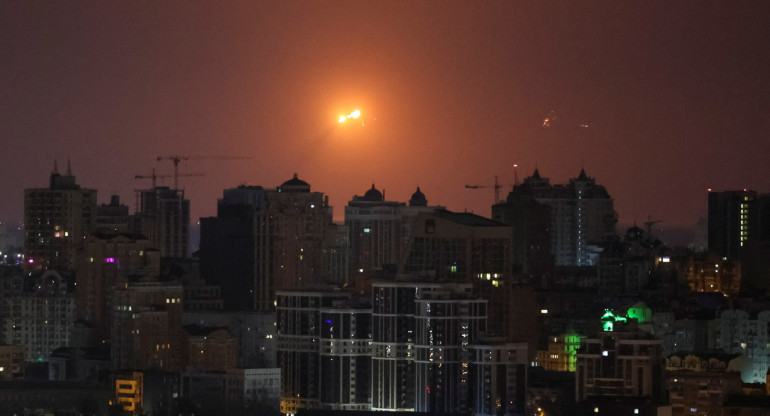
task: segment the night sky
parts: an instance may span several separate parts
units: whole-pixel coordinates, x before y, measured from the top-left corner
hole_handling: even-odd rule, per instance
[[[150,186],[150,181],[134,180],[136,174],[172,173],[172,164],[155,160],[159,155],[221,155],[253,158],[191,160],[180,164],[180,172],[206,175],[179,180],[192,202],[192,218],[214,215],[222,189],[244,184],[275,187],[296,173],[316,190],[328,194],[340,221],[347,201],[376,184],[390,200],[407,200],[418,184],[432,203],[489,216],[493,197],[492,189],[466,190],[464,184],[491,185],[496,174],[505,186],[513,183],[512,165],[518,162],[520,179],[537,168],[554,183],[566,182],[583,168],[614,197],[621,224],[643,223],[649,214],[670,226],[687,226],[706,214],[706,188],[770,190],[770,116],[770,2],[757,2],[409,1],[127,1],[123,2],[3,1],[0,10],[0,221],[22,220],[24,188],[46,186],[55,157],[62,172],[69,158],[80,185],[98,189],[101,203],[116,193],[134,209],[133,190]],[[359,108],[364,122],[337,123],[338,117]],[[557,115],[548,128],[542,125],[548,114]]]

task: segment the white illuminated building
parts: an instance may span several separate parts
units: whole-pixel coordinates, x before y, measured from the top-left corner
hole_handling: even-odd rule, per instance
[[[743,310],[724,310],[717,321],[715,339],[715,347],[729,353],[741,354],[745,356],[750,365],[742,371],[742,381],[748,383],[765,383],[766,375],[770,361],[770,310],[759,312],[754,320],[751,313]]]

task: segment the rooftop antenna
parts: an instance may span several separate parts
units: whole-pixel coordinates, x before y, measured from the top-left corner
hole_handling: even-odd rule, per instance
[[[58,168],[57,159],[54,160],[53,170],[52,174],[58,174]]]
[[[67,176],[72,176],[71,169],[71,163],[69,158],[68,157],[67,164]]]

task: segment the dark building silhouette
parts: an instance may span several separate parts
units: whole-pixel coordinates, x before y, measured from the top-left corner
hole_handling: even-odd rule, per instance
[[[373,184],[371,189],[367,190],[363,196],[355,195],[345,208],[345,226],[349,229],[350,253],[350,270],[354,273],[369,273],[398,265],[405,252],[412,230],[412,226],[416,216],[420,212],[427,212],[437,209],[444,209],[440,206],[428,206],[428,202],[425,196],[419,188],[413,193],[408,205],[402,202],[385,200],[384,192],[377,190]]]
[[[551,206],[537,202],[532,193],[532,189],[525,181],[525,185],[518,185],[508,196],[507,201],[492,206],[492,219],[513,226],[513,247],[514,273],[521,274],[532,279],[542,279],[550,274],[554,262],[551,250]]]
[[[759,207],[757,202],[758,196],[756,191],[744,190],[738,191],[708,192],[708,250],[720,256],[731,258],[738,257],[747,243],[759,239]]]
[[[25,265],[27,270],[54,269],[62,271],[71,270],[75,262],[75,251],[81,244],[84,237],[95,227],[97,210],[97,190],[82,188],[76,182],[69,163],[65,175],[60,175],[55,161],[50,178],[49,188],[24,189],[25,256]]]
[[[140,203],[139,210],[133,232],[146,236],[149,240],[152,247],[158,249],[161,257],[184,258],[188,257],[190,214],[190,201],[184,197],[184,191],[163,187],[155,187],[150,189],[138,191]]]
[[[225,308],[232,310],[253,310],[255,306],[255,291],[258,266],[264,266],[268,260],[260,257],[265,254],[266,250],[259,250],[257,245],[264,246],[267,242],[265,238],[258,241],[258,235],[266,235],[261,231],[262,223],[258,224],[258,212],[265,207],[266,192],[260,186],[241,186],[235,189],[227,189],[217,205],[217,217],[201,218],[200,260],[201,276],[210,283],[220,285]],[[261,274],[267,273],[263,269]]]
[[[770,194],[761,194],[751,190],[736,191],[708,192],[708,249],[711,254],[730,260],[741,260],[741,293],[770,292],[770,223]]]
[[[96,229],[103,233],[109,232],[120,233],[126,233],[133,230],[133,217],[129,213],[129,207],[120,203],[120,199],[118,195],[112,195],[109,204],[100,204],[97,209]]]
[[[533,175],[524,179],[523,184],[515,186],[506,202],[496,209],[495,218],[517,227],[522,233],[521,241],[517,243],[517,250],[522,256],[522,267],[526,266],[527,270],[552,255],[556,266],[587,266],[594,265],[599,251],[597,245],[614,235],[617,216],[614,210],[614,203],[604,186],[599,185],[581,169],[580,174],[565,185],[552,185],[548,178],[541,177],[537,168]],[[546,232],[550,237],[550,253],[542,248]],[[550,225],[545,227],[545,215],[550,216]]]
[[[308,287],[327,281],[345,279],[332,274],[333,269],[339,271],[347,255],[347,241],[340,241],[337,226],[332,221],[332,209],[328,204],[328,198],[322,192],[311,192],[309,184],[295,176],[272,191],[256,186],[246,186],[225,190],[223,198],[218,201],[218,216],[201,219],[201,242],[200,246],[201,276],[210,284],[221,285],[225,309],[268,311],[273,309],[275,290],[287,290]]]

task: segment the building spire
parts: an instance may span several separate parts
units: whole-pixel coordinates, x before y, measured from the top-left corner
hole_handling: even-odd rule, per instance
[[[72,176],[71,167],[71,163],[69,158],[68,157],[67,164],[67,171],[66,175],[68,176]]]

